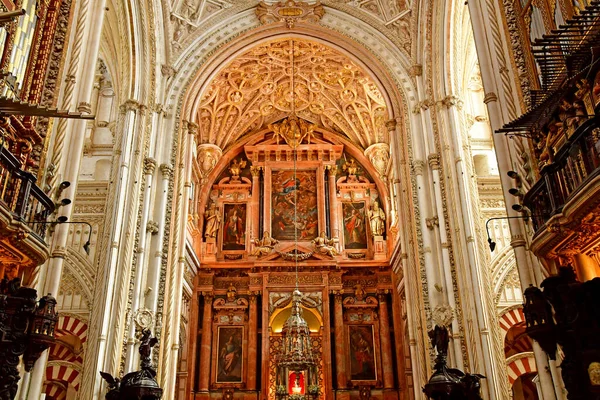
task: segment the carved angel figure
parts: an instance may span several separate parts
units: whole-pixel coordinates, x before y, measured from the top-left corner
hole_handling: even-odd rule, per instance
[[[263,235],[262,239],[255,238],[251,241],[255,244],[255,248],[251,255],[254,256],[264,256],[270,254],[273,249],[275,245],[279,243],[279,241],[271,237],[269,232],[265,231]]]
[[[332,257],[336,256],[338,253],[334,245],[338,242],[338,238],[332,238],[330,239],[326,237],[326,233],[323,231],[319,237],[318,237],[311,241],[314,245],[317,252],[321,254],[328,255]]]

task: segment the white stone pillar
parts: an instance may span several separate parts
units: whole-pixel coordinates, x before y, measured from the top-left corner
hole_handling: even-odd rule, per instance
[[[168,398],[175,396],[175,386],[179,345],[179,335],[184,273],[186,266],[185,258],[186,252],[186,238],[189,204],[189,200],[191,189],[193,149],[195,144],[195,134],[198,128],[195,124],[189,123],[186,134],[181,138],[185,143],[181,160],[184,167],[178,173],[183,174],[184,186],[180,188],[181,198],[181,211],[178,221],[174,221],[175,224],[179,224],[179,248],[178,259],[174,276],[175,280],[171,283],[172,293],[168,294],[172,299],[173,309],[171,312],[170,328],[171,340],[170,346],[167,350],[170,354],[170,361],[165,364],[166,370],[162,370],[164,395]],[[168,341],[165,341],[168,347]]]
[[[457,310],[454,295],[454,285],[450,267],[451,265],[448,240],[445,227],[446,225],[443,208],[443,202],[440,185],[441,178],[440,173],[440,159],[439,154],[429,154],[428,159],[429,165],[432,171],[433,181],[433,187],[435,195],[435,199],[436,215],[438,219],[437,225],[432,221],[433,228],[438,234],[440,241],[442,264],[442,270],[444,286],[447,289],[444,291],[445,299],[455,313]],[[452,336],[451,340],[452,346],[451,350],[453,366],[464,371],[464,364],[460,326],[455,315],[450,325]]]
[[[98,0],[90,3],[89,30],[89,35],[83,49],[85,57],[81,64],[89,66],[82,69],[77,94],[78,105],[77,110],[83,113],[91,113],[90,107],[92,93],[95,77],[95,67],[98,57],[99,44],[104,17],[106,0]],[[64,192],[63,198],[74,199],[76,191],[87,125],[87,120],[75,120],[72,126],[71,139],[68,141],[65,154],[61,155],[68,162],[64,162],[64,179],[72,183]],[[47,269],[42,286],[44,290],[38,295],[44,295],[50,293],[54,295],[58,294],[61,279],[69,229],[69,224],[57,225],[52,245],[51,257],[47,264]],[[26,398],[36,399],[40,397],[45,376],[45,371],[48,358],[48,350],[46,350],[36,362],[32,371],[29,390]],[[71,217],[73,209],[73,203],[63,207],[61,215]]]
[[[492,130],[497,130],[510,120],[510,114],[505,105],[500,103],[498,97],[500,93],[505,97],[513,96],[518,92],[512,82],[511,93],[506,93],[501,82],[504,65],[498,65],[499,61],[495,54],[499,51],[502,55],[508,53],[507,43],[510,43],[510,38],[502,37],[497,42],[489,39],[499,36],[497,32],[492,32],[492,27],[496,26],[500,15],[497,9],[495,15],[489,15],[489,8],[485,8],[482,2],[470,1],[468,5],[471,17],[483,85],[486,92],[484,101],[487,105]],[[514,249],[516,262],[523,290],[535,282],[535,270],[538,266],[532,263],[526,247],[526,232],[522,221],[517,219],[509,219],[508,222],[512,236],[511,245]],[[506,191],[512,186],[512,181],[506,174],[509,170],[513,170],[512,160],[509,142],[506,136],[494,134],[493,139],[495,148],[508,216],[520,216],[510,206],[514,200]],[[550,372],[547,355],[537,346],[533,347],[544,400],[556,400],[556,394],[552,377]],[[499,49],[492,48],[499,41],[503,47]]]
[[[144,178],[145,182],[143,198],[142,213],[139,229],[138,228],[139,237],[138,246],[136,250],[137,256],[133,292],[132,290],[131,309],[133,314],[129,316],[129,329],[127,335],[127,342],[125,366],[125,373],[136,371],[139,367],[137,364],[139,357],[136,344],[136,323],[134,319],[135,314],[140,311],[140,305],[143,301],[143,283],[145,275],[146,255],[147,255],[146,246],[148,235],[146,231],[148,224],[152,191],[153,177],[156,167],[156,161],[152,158],[148,157],[144,159]]]

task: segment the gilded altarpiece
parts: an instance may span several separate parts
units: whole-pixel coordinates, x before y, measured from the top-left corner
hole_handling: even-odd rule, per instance
[[[230,151],[216,167],[212,185],[198,209],[204,217],[199,230],[202,234],[199,275],[196,284],[198,342],[190,345],[189,353],[197,357],[191,374],[196,378],[188,384],[191,400],[206,400],[232,396],[236,399],[252,400],[263,399],[274,400],[277,392],[287,388],[276,385],[277,355],[281,352],[282,327],[291,311],[291,295],[296,285],[302,293],[303,316],[310,328],[312,346],[317,360],[318,398],[357,399],[360,393],[370,393],[371,397],[388,400],[410,398],[401,394],[400,387],[405,388],[407,369],[401,301],[394,289],[399,283],[391,270],[386,242],[387,228],[385,190],[372,178],[377,172],[360,150],[347,148],[348,144],[335,140],[335,134],[310,127],[309,121],[284,121],[279,126],[250,138],[244,145]],[[284,140],[285,126],[291,129],[302,128],[289,144]]]

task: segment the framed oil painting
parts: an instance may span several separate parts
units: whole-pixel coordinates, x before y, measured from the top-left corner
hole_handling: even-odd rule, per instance
[[[217,349],[217,364],[216,383],[238,383],[242,382],[243,349],[242,345],[243,341],[243,327],[218,326]]]
[[[246,246],[246,204],[224,204],[223,214],[224,218],[222,238],[223,238],[222,245],[222,250],[245,250]]]
[[[344,233],[344,245],[346,249],[367,249],[368,246],[365,223],[366,220],[365,215],[365,202],[344,202],[342,205]]]
[[[377,379],[374,340],[374,330],[372,325],[349,325],[348,329],[350,349],[349,353],[350,367],[350,379],[354,381],[376,381]]]
[[[272,219],[271,234],[274,239],[285,241],[294,241],[296,232],[298,240],[311,240],[318,236],[317,186],[315,171],[297,171],[294,179],[294,171],[286,170],[272,171]],[[294,225],[295,204],[297,208],[297,219]]]

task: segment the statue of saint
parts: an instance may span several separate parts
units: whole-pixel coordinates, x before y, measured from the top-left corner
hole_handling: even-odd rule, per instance
[[[251,241],[255,244],[255,248],[251,255],[254,256],[264,256],[270,254],[273,249],[275,245],[279,243],[279,241],[271,237],[269,231],[264,231],[262,239],[255,238]]]
[[[335,247],[335,243],[339,240],[335,238],[330,239],[326,237],[326,233],[323,231],[320,236],[312,240],[317,252],[321,254],[328,255],[332,257],[336,256],[338,253]]]
[[[379,205],[377,201],[375,201],[368,212],[369,221],[370,221],[371,232],[373,236],[382,236],[384,232],[385,228],[385,214],[384,210],[379,208]]]
[[[205,213],[205,238],[215,238],[217,235],[221,221],[221,216],[218,211],[214,202],[212,202],[209,208]]]

